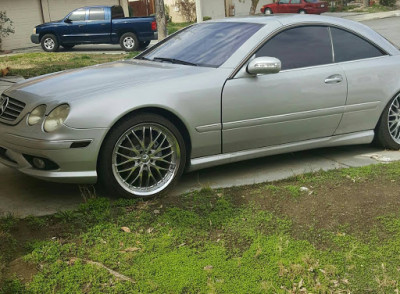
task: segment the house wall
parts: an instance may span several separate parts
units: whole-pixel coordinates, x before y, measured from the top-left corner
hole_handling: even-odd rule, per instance
[[[35,26],[44,22],[55,21],[63,18],[74,9],[86,6],[105,5],[121,5],[124,9],[126,15],[128,15],[128,5],[127,0],[0,0],[0,10],[7,12],[7,16],[14,22],[15,33],[2,39],[2,49],[5,50],[24,48],[35,46],[30,40],[30,36]]]
[[[249,15],[250,8],[251,4],[251,0],[246,0],[242,1],[236,0],[202,0],[202,15],[210,17],[214,19],[224,18],[229,12],[229,6],[232,5],[235,7],[235,16],[244,16]],[[164,0],[165,5],[169,6],[169,12],[173,22],[184,22],[186,21],[179,10],[176,4],[179,0]],[[256,14],[260,13],[260,9],[263,5],[272,3],[272,0],[260,0],[257,6],[256,10]]]

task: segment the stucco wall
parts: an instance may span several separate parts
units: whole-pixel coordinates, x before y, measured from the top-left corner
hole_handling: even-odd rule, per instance
[[[24,48],[35,46],[30,40],[30,36],[34,27],[39,24],[43,23],[41,8],[40,3],[42,3],[43,10],[44,22],[55,21],[63,18],[71,11],[77,8],[86,6],[105,5],[122,5],[127,15],[127,0],[0,0],[0,10],[6,11],[8,16],[14,22],[15,34],[5,37],[2,42],[2,49],[5,50]]]

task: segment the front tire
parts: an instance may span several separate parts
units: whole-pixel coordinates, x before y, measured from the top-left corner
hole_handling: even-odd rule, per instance
[[[270,15],[273,14],[272,10],[268,8],[267,7],[264,11],[265,16],[266,15]]]
[[[47,34],[43,36],[41,40],[41,46],[44,51],[49,52],[57,52],[59,48],[59,43],[56,36],[52,34]]]
[[[135,34],[130,32],[122,35],[120,39],[120,45],[122,49],[128,52],[137,51],[139,47],[139,42]]]
[[[110,192],[116,192],[123,197],[132,198],[148,198],[164,193],[173,186],[182,174],[184,170],[186,162],[186,145],[182,136],[178,129],[169,121],[163,117],[158,115],[147,113],[143,113],[125,119],[119,123],[111,130],[104,143],[100,153],[98,165],[98,173],[100,182]]]
[[[376,130],[376,134],[375,141],[380,145],[385,148],[396,150],[400,150],[400,93],[391,100],[385,108],[377,125]]]
[[[306,11],[302,9],[301,9],[297,12],[300,14],[306,14]]]

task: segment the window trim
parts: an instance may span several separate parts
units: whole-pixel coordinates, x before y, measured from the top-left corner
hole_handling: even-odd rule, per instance
[[[347,62],[351,62],[369,59],[376,58],[380,58],[388,56],[393,56],[385,50],[380,46],[371,40],[367,39],[362,35],[350,29],[345,28],[339,25],[320,22],[305,22],[303,23],[299,23],[287,25],[279,28],[275,30],[269,35],[264,38],[260,42],[238,65],[233,71],[230,75],[227,80],[234,79],[235,77],[241,70],[250,60],[259,49],[267,42],[278,34],[286,30],[299,27],[310,26],[324,26],[328,28],[330,34],[332,46],[333,46],[333,39],[331,36],[330,28],[332,27],[344,30],[355,35],[368,42],[372,45],[378,48],[385,54],[381,56],[356,60],[340,62],[335,62],[333,58],[333,63],[327,65],[337,64],[341,64]],[[300,69],[313,68],[317,66],[311,66],[309,67],[305,67],[280,71],[281,72],[285,72],[289,70],[295,70]],[[334,50],[332,47],[332,54],[334,57]],[[316,65],[319,66],[327,66],[326,65]]]

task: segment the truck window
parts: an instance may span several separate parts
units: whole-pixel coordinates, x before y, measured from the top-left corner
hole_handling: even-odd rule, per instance
[[[112,6],[111,9],[112,19],[117,19],[124,18],[124,12],[122,6]]]
[[[68,19],[72,21],[85,21],[86,11],[85,9],[80,9],[71,13]]]
[[[104,8],[90,8],[89,11],[89,20],[105,20],[105,13]]]

